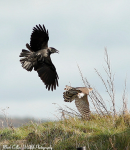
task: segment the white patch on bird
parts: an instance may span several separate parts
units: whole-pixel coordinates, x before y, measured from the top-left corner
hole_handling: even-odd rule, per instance
[[[83,93],[78,93],[78,97],[81,98],[86,94]]]

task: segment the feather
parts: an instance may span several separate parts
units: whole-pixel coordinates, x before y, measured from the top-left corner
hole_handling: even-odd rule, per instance
[[[31,50],[36,52],[37,51],[41,49],[47,48],[48,47],[48,43],[49,37],[48,31],[46,31],[44,24],[43,27],[39,24],[39,27],[37,24],[36,27],[33,28],[33,31],[31,35],[30,44],[30,48]]]

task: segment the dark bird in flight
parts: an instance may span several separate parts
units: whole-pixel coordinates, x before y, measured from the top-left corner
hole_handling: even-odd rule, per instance
[[[54,53],[59,53],[59,51],[52,47],[48,47],[49,34],[44,25],[42,27],[40,24],[33,28],[33,29],[30,40],[30,46],[27,42],[26,46],[28,50],[22,49],[22,52],[21,52],[19,57],[24,57],[20,59],[20,61],[22,65],[22,67],[28,71],[32,71],[32,69],[33,69],[38,72],[38,74],[39,76],[46,86],[46,89],[50,90],[51,88],[52,92],[54,88],[55,90],[57,85],[58,87],[58,79],[59,79],[58,75],[56,71],[56,69],[51,60],[51,59],[50,55]]]
[[[71,101],[75,100],[75,104],[78,110],[82,116],[83,119],[88,120],[89,120],[90,115],[90,111],[88,99],[89,92],[93,90],[92,88],[80,87],[76,87],[66,86],[65,90],[66,90],[63,94],[64,101],[67,102],[73,102]]]

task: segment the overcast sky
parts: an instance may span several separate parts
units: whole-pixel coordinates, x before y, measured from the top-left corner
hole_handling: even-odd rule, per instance
[[[75,109],[74,101],[72,104],[63,102],[63,93],[65,85],[78,86],[84,86],[78,70],[77,63],[80,67],[85,78],[86,77],[91,84],[98,89],[101,95],[106,95],[106,93],[101,82],[94,69],[95,68],[105,77],[103,66],[105,66],[104,57],[104,47],[106,47],[111,61],[112,71],[115,75],[116,103],[118,108],[121,108],[122,103],[121,99],[124,86],[124,81],[127,75],[127,92],[129,97],[130,87],[130,10],[130,1],[126,0],[111,0],[107,1],[101,0],[64,0],[24,0],[20,1],[14,0],[5,0],[0,2],[0,47],[1,54],[0,55],[0,109],[3,109],[9,107],[8,113],[10,117],[16,116],[21,117],[28,116],[40,118],[54,118],[56,113],[57,107],[51,103],[56,103],[61,106],[66,105]],[[53,92],[46,90],[44,84],[40,79],[35,71],[28,72],[21,67],[19,55],[22,49],[26,49],[25,44],[30,42],[30,37],[33,27],[38,24],[44,24],[49,31],[49,46],[54,47],[60,51],[60,53],[51,55],[52,61],[56,67],[59,78],[59,87]]]

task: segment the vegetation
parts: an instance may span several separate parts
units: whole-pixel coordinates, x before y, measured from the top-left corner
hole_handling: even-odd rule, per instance
[[[105,80],[101,75],[95,68],[97,74],[101,80],[108,94],[108,98],[111,103],[112,111],[107,107],[103,97],[99,93],[95,88],[91,86],[87,79],[83,77],[81,70],[79,69],[81,76],[85,86],[93,88],[93,92],[90,93],[90,99],[95,109],[95,113],[91,114],[90,120],[83,120],[79,114],[70,108],[67,107],[67,111],[61,108],[59,110],[62,116],[62,119],[58,121],[39,123],[33,122],[33,121],[18,128],[14,128],[13,126],[9,124],[7,117],[5,116],[7,123],[8,127],[4,128],[3,126],[0,130],[0,145],[2,149],[4,144],[9,146],[13,145],[13,150],[15,146],[18,150],[17,145],[20,147],[24,146],[25,150],[30,148],[25,148],[25,146],[33,145],[36,147],[31,149],[39,149],[35,146],[49,147],[51,146],[55,150],[76,150],[76,147],[81,147],[86,146],[87,150],[130,150],[130,115],[127,108],[126,85],[126,80],[125,83],[125,87],[122,96],[122,111],[117,113],[116,106],[115,95],[114,76],[112,73],[110,63],[106,49],[105,51],[105,60],[107,67],[103,69],[105,70],[107,79]]]
[[[1,148],[5,145],[18,145],[22,148],[22,145],[40,145],[44,147],[48,147],[52,146],[54,150],[75,150],[77,146],[78,147],[86,146],[87,149],[92,150],[122,150],[124,149],[129,150],[130,148],[130,115],[128,114],[124,116],[124,115],[117,116],[115,117],[115,121],[113,123],[113,116],[107,115],[103,116],[95,114],[92,114],[90,120],[88,121],[83,120],[76,117],[69,117],[66,119],[59,121],[51,122],[47,122],[40,124],[35,123],[31,122],[21,127],[12,129],[10,128],[1,129],[0,131],[1,137],[0,144]]]

